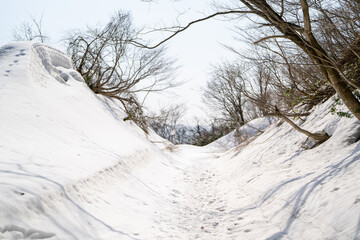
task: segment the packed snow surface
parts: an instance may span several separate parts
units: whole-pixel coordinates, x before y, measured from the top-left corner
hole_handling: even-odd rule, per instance
[[[307,137],[297,132],[285,123],[259,119],[255,121],[258,130],[239,145],[234,144],[235,138],[231,134],[206,147],[174,146],[152,133],[147,137],[132,123],[122,121],[125,116],[116,102],[95,95],[89,90],[79,74],[73,70],[71,62],[65,54],[44,45],[22,42],[8,44],[0,49],[0,239],[161,239],[345,239],[360,240],[360,123],[355,119],[340,118],[329,113],[332,99],[315,108],[314,112],[303,121],[298,120],[297,124],[310,131],[325,131],[331,136],[329,140],[315,147]],[[218,146],[225,146],[226,152]]]
[[[276,117],[261,117],[263,118],[258,118],[251,121],[242,126],[238,129],[234,130],[228,134],[213,142],[207,146],[216,150],[228,150],[236,146],[246,142],[247,140],[256,135],[262,133],[265,129],[276,121]]]

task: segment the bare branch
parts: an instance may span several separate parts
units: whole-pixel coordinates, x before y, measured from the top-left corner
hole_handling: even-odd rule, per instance
[[[207,16],[203,18],[200,18],[189,23],[184,27],[179,27],[179,30],[176,31],[168,37],[161,41],[157,44],[153,46],[148,46],[144,44],[140,43],[136,41],[132,41],[130,42],[136,46],[149,49],[154,49],[158,47],[164,43],[168,41],[180,33],[184,31],[194,24],[205,21],[220,15],[239,14],[243,14],[256,13],[253,11],[239,11],[235,10],[233,11],[217,12],[211,15]]]
[[[254,44],[258,44],[263,41],[265,41],[269,39],[276,38],[288,38],[284,35],[276,35],[272,36],[268,36],[260,39],[254,42]]]

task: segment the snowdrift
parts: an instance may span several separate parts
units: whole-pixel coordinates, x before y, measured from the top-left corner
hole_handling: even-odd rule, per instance
[[[317,106],[304,122],[300,120],[296,123],[303,128],[313,132],[323,131],[332,137],[325,142],[312,148],[311,140],[285,123],[279,121],[269,126],[261,135],[254,137],[248,145],[235,147],[223,154],[219,154],[218,160],[208,163],[210,171],[217,175],[221,182],[227,183],[214,185],[215,198],[220,197],[227,200],[226,206],[222,203],[218,207],[226,208],[225,213],[217,221],[226,223],[224,227],[232,228],[231,235],[239,239],[360,239],[360,122],[354,118],[350,119],[330,114],[330,108],[334,100],[330,99],[325,103]],[[219,140],[221,145],[225,139],[233,138],[232,133]],[[223,234],[225,240],[229,235]],[[210,145],[217,145],[216,141]]]
[[[224,136],[213,142],[207,145],[207,148],[211,149],[211,148],[215,150],[215,151],[224,150],[228,150],[238,145],[256,135],[263,132],[264,128],[265,129],[276,121],[276,118],[272,117],[264,117],[262,118],[254,119],[238,129],[239,130],[234,130],[225,136]]]
[[[168,157],[146,139],[139,129],[123,121],[125,114],[110,100],[98,97],[90,91],[78,73],[73,70],[71,60],[62,52],[41,44],[25,42],[7,44],[0,49],[0,196],[0,239],[127,239],[146,238],[146,236],[136,236],[141,232],[158,232],[157,228],[150,225],[161,216],[162,212],[155,216],[152,209],[146,206],[162,206],[163,211],[172,211],[166,208],[172,201],[166,196],[171,189],[156,177],[160,174],[164,177],[177,171]],[[156,185],[158,193],[153,191],[152,185]]]

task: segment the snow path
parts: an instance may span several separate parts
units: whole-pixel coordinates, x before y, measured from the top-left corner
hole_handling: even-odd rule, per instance
[[[174,216],[178,221],[177,229],[170,230],[171,234],[160,237],[157,239],[211,239],[215,240],[226,239],[266,239],[270,240],[287,239],[360,239],[360,224],[356,221],[359,220],[357,198],[351,197],[358,192],[356,187],[351,182],[341,185],[335,174],[331,173],[333,179],[325,180],[324,176],[330,172],[328,165],[314,166],[304,169],[299,161],[300,166],[284,164],[275,165],[276,173],[272,171],[266,163],[256,162],[238,158],[228,153],[214,153],[205,148],[199,148],[191,146],[179,146],[175,152],[168,155],[182,162],[190,163],[184,170],[178,179],[183,179],[173,186],[174,198],[176,211]],[[232,169],[236,162],[240,164],[249,163],[253,165],[252,169],[237,172]],[[332,171],[343,171],[340,164],[334,164],[340,168]],[[349,176],[353,177],[353,171],[349,168]],[[358,156],[348,163],[357,162]],[[294,156],[289,156],[289,160],[297,156],[297,152]],[[358,151],[360,144],[358,144],[354,151]],[[359,182],[359,176],[352,182]],[[350,221],[350,217],[354,217],[355,221]],[[343,194],[348,197],[342,199]],[[336,221],[341,218],[343,222]],[[345,191],[342,195],[339,191]],[[262,156],[260,152],[257,157]],[[355,230],[355,234],[350,232]]]
[[[263,213],[261,207],[257,206],[255,201],[240,185],[235,191],[227,192],[218,192],[218,187],[225,184],[234,185],[230,180],[226,180],[222,173],[214,165],[218,156],[211,152],[207,152],[203,149],[189,146],[184,146],[185,150],[180,150],[176,157],[192,164],[184,169],[179,186],[174,186],[173,195],[176,199],[175,203],[178,207],[177,216],[174,217],[178,219],[178,227],[180,234],[176,235],[163,236],[158,239],[254,239],[248,235],[252,235],[259,227],[263,230],[267,228],[275,231],[281,231],[281,227],[271,225]],[[285,235],[282,239],[288,239]],[[251,214],[247,213],[251,210]]]

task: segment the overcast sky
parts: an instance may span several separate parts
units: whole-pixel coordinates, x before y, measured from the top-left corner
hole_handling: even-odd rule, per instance
[[[178,19],[183,24],[212,12],[210,1],[204,0],[180,0],[176,1],[166,0],[158,0],[152,3],[148,3],[137,0],[103,0],[99,1],[71,0],[52,1],[46,0],[0,0],[0,44],[2,45],[12,40],[13,29],[25,21],[30,19],[31,15],[36,18],[43,18],[43,28],[46,34],[51,37],[50,45],[61,48],[61,39],[70,29],[83,29],[88,25],[105,23],[116,10],[131,11],[135,25],[140,26],[146,25],[150,27],[162,25],[171,25]],[[147,101],[149,106],[156,109],[158,104],[165,105],[172,102],[179,102],[187,105],[188,111],[186,118],[189,123],[196,116],[202,119],[206,118],[207,111],[202,98],[202,89],[205,85],[211,69],[210,65],[219,63],[223,60],[235,57],[230,52],[222,47],[220,43],[231,44],[240,44],[232,40],[234,33],[230,30],[231,22],[211,20],[199,24],[187,30],[167,43],[168,54],[178,59],[178,63],[181,67],[176,77],[179,81],[187,81],[183,86],[175,90],[176,96],[167,94],[161,97],[154,96]]]

